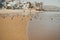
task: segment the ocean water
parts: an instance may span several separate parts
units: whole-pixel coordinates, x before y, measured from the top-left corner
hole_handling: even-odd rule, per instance
[[[29,22],[28,29],[28,40],[60,40],[60,12],[40,12],[38,13],[37,13],[33,16],[31,21]]]

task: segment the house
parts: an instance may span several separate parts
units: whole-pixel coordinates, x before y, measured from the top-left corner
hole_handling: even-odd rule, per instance
[[[38,2],[40,3],[36,2],[35,1],[35,6],[36,10],[43,11],[44,11],[43,6],[43,2]]]

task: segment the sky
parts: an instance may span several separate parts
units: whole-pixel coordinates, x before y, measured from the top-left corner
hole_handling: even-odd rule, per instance
[[[25,1],[36,2],[34,1],[39,2],[44,2],[44,5],[52,5],[60,7],[60,0],[21,0],[23,1],[27,2]]]

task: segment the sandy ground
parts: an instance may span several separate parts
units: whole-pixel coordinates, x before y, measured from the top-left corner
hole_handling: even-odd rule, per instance
[[[5,10],[0,10],[0,40],[28,40],[29,39],[29,40],[60,40],[60,12],[44,12],[42,11],[42,12],[41,11],[40,12],[38,12],[34,10],[11,10],[9,9],[9,10],[7,10],[5,9]],[[27,30],[27,27],[28,27],[28,30]],[[27,34],[27,31],[28,31],[28,34]],[[29,15],[31,13],[31,15]],[[31,17],[32,17],[32,20]],[[35,15],[34,15],[35,14]],[[30,20],[31,20],[31,21]],[[30,21],[30,22],[29,21]]]
[[[23,13],[27,12],[27,13],[31,11],[31,12],[35,12],[37,10],[33,9],[18,9],[14,10],[10,9],[2,9],[1,11],[0,9],[0,13],[19,13],[23,12]]]
[[[28,24],[31,17],[27,15],[23,16],[22,15],[16,16],[11,15],[13,16],[2,16],[0,15],[0,40],[27,40],[26,29],[27,28],[27,24]],[[8,13],[12,13],[12,14],[16,13],[20,13],[20,11],[16,10],[14,11],[13,9],[12,11],[10,10],[5,11],[7,10],[0,10],[0,14],[2,13],[3,14]]]

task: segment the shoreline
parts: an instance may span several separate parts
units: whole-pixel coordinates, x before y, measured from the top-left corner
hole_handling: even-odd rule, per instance
[[[20,12],[24,13],[28,12],[26,13],[35,12],[42,12],[40,11],[44,12],[60,12],[60,10],[44,10],[46,11],[43,10],[39,11],[34,9],[15,9],[17,10],[9,9],[2,9],[0,10],[0,14],[3,13],[22,13]]]

